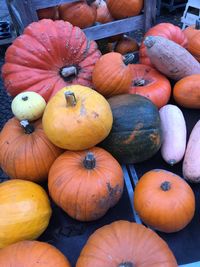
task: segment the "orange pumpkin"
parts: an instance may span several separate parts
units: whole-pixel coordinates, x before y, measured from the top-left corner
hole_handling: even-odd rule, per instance
[[[96,90],[100,93],[106,97],[109,97],[114,95],[121,94],[128,92],[129,88],[131,84],[132,75],[131,72],[130,65],[125,65],[127,64],[125,58],[119,53],[113,52],[111,52],[104,55],[97,61],[93,70],[92,76],[92,80]]]
[[[143,175],[140,179],[135,188],[134,195],[134,207],[136,211],[144,223],[160,231],[168,233],[176,232],[184,228],[192,219],[194,215],[195,209],[195,197],[193,192],[191,188],[184,179],[171,172],[159,169],[155,169],[148,172]]]
[[[199,29],[200,31],[200,21],[198,20],[197,19],[195,25],[192,25],[183,30],[184,35],[187,37],[188,43],[188,45],[191,41],[191,38],[195,35],[200,32]]]
[[[16,243],[9,246],[5,248],[0,250],[0,261],[1,267],[23,267],[21,266],[31,267],[35,266],[42,267],[69,267],[71,266],[68,260],[67,259],[58,249],[47,243],[42,242],[38,241],[23,241]]]
[[[138,51],[139,47],[136,41],[132,38],[126,35],[124,35],[122,39],[118,41],[115,47],[115,52],[121,53],[123,55],[131,52]]]
[[[124,18],[138,15],[141,11],[143,7],[143,0],[122,0],[118,1],[114,0],[107,0],[107,5],[110,12],[114,19],[122,19]]]
[[[140,64],[131,64],[132,78],[132,84],[129,91],[130,94],[138,94],[148,98],[159,108],[160,108],[168,103],[171,93],[171,86],[169,80],[163,75],[153,68],[149,66],[144,65]]]
[[[37,10],[37,14],[39,19],[51,19],[53,20],[58,19],[59,15],[58,16],[58,11],[57,7],[47,7],[49,8],[45,8]]]
[[[48,183],[49,192],[54,202],[64,210],[68,214],[75,219],[82,221],[89,221],[99,219],[112,207],[118,202],[122,194],[124,184],[122,168],[116,160],[108,152],[101,148],[95,147],[89,150],[73,152],[67,151],[62,154],[53,164],[49,172]]]
[[[43,181],[47,178],[50,167],[54,161],[63,151],[59,148],[53,145],[47,138],[44,132],[42,127],[41,120],[37,120],[30,124],[26,121],[19,122],[16,118],[12,118],[5,124],[1,132],[0,137],[0,163],[1,167],[5,173],[7,173],[10,178],[18,179],[31,180],[29,181],[39,182]]]
[[[96,19],[97,13],[96,7],[92,5],[89,4],[89,1],[83,0],[80,1],[72,3],[66,3],[59,5],[58,9],[59,13],[59,18],[65,21],[66,21],[70,22],[73,26],[77,26],[81,28],[82,29],[93,25]]]
[[[102,227],[97,230],[91,235],[83,249],[77,262],[76,267],[135,267],[133,266],[142,267],[150,267],[154,266],[159,267],[178,267],[176,260],[173,254],[165,241],[159,237],[156,233],[142,225],[137,224],[133,222],[123,221],[117,221]]]
[[[113,19],[108,9],[107,4],[104,0],[96,0],[93,4],[97,9],[96,23],[97,22],[102,23],[102,24],[113,21]]]
[[[190,53],[200,62],[200,31],[198,31],[198,32],[191,36],[189,43],[188,41],[188,46],[187,48]]]

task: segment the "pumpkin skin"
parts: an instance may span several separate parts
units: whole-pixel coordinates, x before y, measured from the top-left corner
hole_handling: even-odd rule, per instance
[[[97,9],[96,23],[97,22],[102,23],[102,24],[110,22],[114,20],[111,15],[108,9],[107,4],[104,0],[97,0],[91,5],[94,5]]]
[[[131,52],[138,51],[139,47],[136,41],[130,37],[126,35],[124,35],[122,39],[118,41],[115,47],[115,52],[117,52],[123,55]]]
[[[44,231],[47,228],[52,212],[47,194],[42,187],[30,181],[18,180],[15,179],[1,183],[0,188],[0,248],[4,247],[22,240],[32,240],[38,238]]]
[[[65,21],[67,21],[71,23],[73,25],[81,28],[82,29],[93,25],[96,19],[97,13],[96,7],[92,5],[88,5],[87,1],[84,0],[73,3],[66,3],[59,5],[59,9],[58,7],[59,13],[59,18]]]
[[[53,164],[50,170],[48,180],[48,186],[50,194],[55,203],[59,206],[69,215],[73,218],[82,221],[89,221],[99,219],[112,207],[118,202],[123,192],[124,181],[122,169],[118,162],[112,157],[112,155],[103,149],[95,146],[88,151],[79,151],[75,152],[67,151],[62,154]]]
[[[199,33],[194,34],[191,38],[188,44],[187,50],[188,48],[188,50],[197,60],[198,61],[200,62],[200,31],[197,32]]]
[[[5,63],[2,68],[2,76],[4,80],[5,86],[8,92],[11,96],[15,96],[21,92],[26,91],[33,91],[43,96],[47,102],[55,93],[66,85],[75,84],[79,84],[87,86],[92,86],[91,80],[93,67],[100,56],[100,52],[97,48],[97,44],[93,41],[88,41],[84,33],[78,27],[73,27],[70,23],[62,21],[55,21],[44,19],[37,22],[33,22],[25,29],[23,34],[17,38],[15,40],[11,46],[7,49],[5,57]]]
[[[144,36],[142,43],[139,50],[139,55],[140,63],[143,64],[151,66],[153,66],[150,61],[149,57],[148,57],[146,48],[144,44],[144,39],[148,36],[160,36],[168,39],[171,40],[184,47],[187,47],[187,38],[179,27],[174,25],[170,23],[162,23],[155,25],[155,26],[148,30]]]
[[[184,228],[192,219],[194,215],[195,209],[195,197],[193,192],[189,185],[182,178],[171,172],[160,169],[156,169],[148,172],[143,175],[139,180],[135,188],[134,193],[134,207],[143,222],[151,227],[163,232],[168,233],[176,232]]]
[[[174,99],[179,105],[187,108],[198,109],[200,108],[200,104],[199,100],[200,96],[200,74],[193,74],[195,75],[190,75],[183,78],[176,83],[173,89],[173,95]]]
[[[49,101],[44,112],[42,121],[45,133],[52,143],[59,147],[70,150],[83,150],[94,146],[107,137],[112,127],[113,118],[109,104],[104,97],[95,91],[90,89],[90,88],[78,85],[74,85],[72,86],[66,87],[61,90]],[[67,100],[66,102],[65,92],[71,92],[72,98],[67,95]],[[70,98],[74,101],[74,104],[70,102]]]
[[[200,24],[199,20],[196,20],[196,21],[195,25],[192,25],[183,30],[184,35],[186,36],[188,41],[188,46],[191,42],[192,37],[199,33],[200,31],[199,32],[200,28]]]
[[[19,94],[12,100],[11,107],[13,113],[18,120],[22,120],[25,119],[31,121],[33,121],[38,119],[41,117],[42,117],[44,110],[46,106],[46,102],[45,102],[44,98],[37,93],[33,92],[23,92]]]
[[[30,267],[36,266],[41,267],[69,267],[71,266],[68,260],[67,259],[58,249],[51,245],[47,243],[38,241],[20,241],[5,248],[1,250],[0,251],[0,262],[2,267],[19,267],[23,266]]]
[[[142,162],[152,157],[159,149],[161,145],[162,138],[161,129],[161,125],[159,113],[157,108],[151,101],[144,97],[139,95],[134,94],[130,95],[128,94],[124,94],[107,99],[111,107],[113,115],[113,124],[112,129],[110,133],[106,139],[101,143],[101,146],[111,153],[118,161],[125,164]]]
[[[57,7],[47,7],[49,8],[45,8],[37,10],[38,19],[51,19],[53,20],[58,19],[58,12]]]
[[[138,94],[148,98],[149,99],[159,108],[160,108],[168,103],[171,93],[171,85],[168,79],[163,75],[153,68],[152,67],[141,64],[131,64],[132,78],[132,85],[128,92],[131,94]]]
[[[91,235],[83,249],[77,262],[76,267],[114,267],[149,267],[153,266],[160,267],[178,267],[175,257],[165,241],[159,237],[156,233],[142,225],[126,221],[117,221],[107,225],[106,225],[98,229]]]
[[[106,97],[109,97],[115,95],[122,94],[128,92],[128,90],[131,84],[131,76],[130,64],[127,66],[125,62],[125,58],[119,53],[114,52],[110,52],[102,56],[97,62],[93,70],[92,76],[92,80],[96,90],[100,93]]]
[[[28,180],[36,182],[41,182],[47,179],[49,170],[51,166],[54,161],[63,151],[59,148],[53,145],[47,138],[43,130],[41,120],[34,121],[31,125],[29,124],[24,127],[21,126],[19,121],[15,118],[12,118],[5,124],[1,132],[0,137],[0,165],[3,170],[10,178],[15,179],[21,179]],[[34,129],[32,133],[32,125]]]
[[[143,0],[122,0],[118,1],[114,0],[107,0],[107,5],[110,12],[113,18],[118,19],[122,19],[124,18],[138,15],[141,11],[143,7]]]

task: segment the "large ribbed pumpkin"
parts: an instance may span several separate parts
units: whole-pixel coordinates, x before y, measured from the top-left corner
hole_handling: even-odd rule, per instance
[[[0,251],[0,263],[1,267],[21,267],[23,266],[28,267],[32,267],[36,266],[41,267],[69,267],[71,266],[68,260],[67,259],[58,249],[51,245],[47,243],[36,241],[20,241],[5,248],[1,250]]]
[[[0,164],[5,173],[7,173],[10,178],[17,179],[32,180],[30,181],[39,182],[44,181],[48,176],[48,172],[51,166],[54,161],[62,152],[62,150],[51,143],[46,136],[43,130],[41,120],[37,120],[30,124],[28,121],[23,121],[19,122],[16,118],[12,118],[5,124],[0,134]]]
[[[142,225],[126,221],[117,221],[108,225],[101,227],[92,234],[84,247],[77,262],[76,267],[147,267],[178,267],[175,257],[165,241],[159,237],[156,233]]]
[[[23,91],[34,91],[42,95],[46,101],[59,90],[65,86],[71,84],[79,84],[92,87],[91,78],[92,71],[96,61],[100,57],[100,53],[95,42],[87,40],[85,34],[77,27],[73,27],[70,23],[62,21],[55,21],[44,19],[38,22],[34,22],[25,29],[23,34],[16,39],[11,46],[6,50],[5,63],[2,69],[2,73],[6,89],[7,89],[8,93],[14,96]]]
[[[23,240],[32,240],[38,238],[44,231],[47,227],[52,213],[49,200],[46,193],[42,187],[32,182],[21,180],[16,179],[7,181],[0,184],[0,249],[10,244]],[[3,267],[2,265],[0,261],[0,266]]]
[[[108,100],[112,110],[113,116],[113,124],[112,129],[110,133],[106,139],[100,145],[109,151],[109,152],[121,162],[126,163],[136,163],[141,162],[148,159],[154,155],[159,149],[161,145],[161,125],[159,113],[157,108],[150,100],[145,97],[138,95],[133,95],[125,94],[123,95],[115,96],[109,99]]]

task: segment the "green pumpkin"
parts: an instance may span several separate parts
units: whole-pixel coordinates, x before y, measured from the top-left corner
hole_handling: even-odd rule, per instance
[[[112,129],[110,133],[106,139],[101,143],[101,146],[111,153],[119,162],[127,164],[134,163],[138,163],[146,160],[152,157],[159,149],[161,145],[161,124],[160,119],[159,112],[156,106],[148,99],[144,97],[139,95],[124,94],[112,97],[108,100],[111,107],[113,115],[113,124]]]

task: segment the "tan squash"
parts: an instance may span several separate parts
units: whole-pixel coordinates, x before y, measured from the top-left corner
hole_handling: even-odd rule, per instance
[[[160,115],[161,123],[162,134],[163,140],[161,148],[161,154],[163,158],[168,164],[173,165],[181,161],[184,155],[186,147],[186,136],[187,132],[186,127],[186,123],[182,112],[178,107],[174,105],[169,104],[164,106],[159,110]]]

